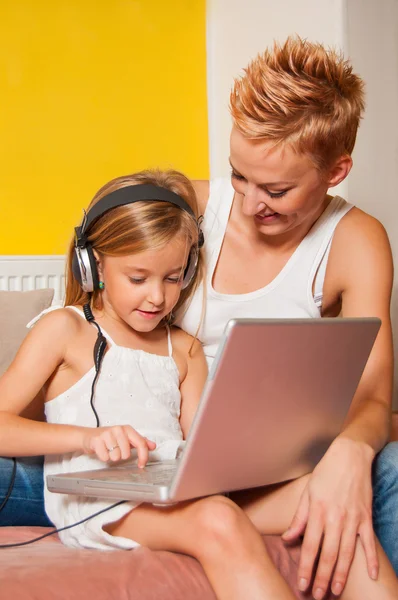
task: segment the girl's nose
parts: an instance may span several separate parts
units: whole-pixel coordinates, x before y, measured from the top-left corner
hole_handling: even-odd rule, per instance
[[[153,283],[149,291],[148,299],[153,305],[158,307],[163,305],[164,301],[165,294],[164,293],[164,287],[162,283]]]

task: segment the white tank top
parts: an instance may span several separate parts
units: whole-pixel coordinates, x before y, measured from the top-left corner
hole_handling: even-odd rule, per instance
[[[213,276],[225,234],[234,196],[234,191],[230,179],[218,179],[210,183],[210,194],[204,217],[203,228],[205,239],[204,247],[207,269],[206,279],[196,292],[186,312],[178,321],[179,326],[193,336],[197,333],[198,337],[202,343],[209,367],[210,366],[227,323],[231,318],[311,318],[320,317],[323,284],[329,250],[335,229],[340,220],[353,207],[340,197],[335,196],[277,276],[265,287],[246,294],[223,294],[215,291],[212,284]],[[204,316],[198,332],[204,301]],[[315,277],[315,296],[312,290]],[[205,301],[203,286],[205,286]]]

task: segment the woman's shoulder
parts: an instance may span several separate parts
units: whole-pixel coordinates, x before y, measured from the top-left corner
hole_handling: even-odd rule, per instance
[[[186,331],[177,326],[173,326],[170,328],[172,340],[173,349],[178,351],[187,356],[194,350],[198,347],[201,347],[201,344],[199,340],[186,332]]]
[[[392,254],[389,239],[385,228],[379,220],[357,207],[353,207],[340,221],[334,234],[330,259],[333,266],[352,281],[359,275],[366,272],[368,277],[371,277],[371,273],[386,272],[387,279],[391,278],[392,268]]]
[[[209,180],[193,180],[192,183],[197,197],[199,212],[200,214],[204,214],[208,201],[210,188],[210,184]]]
[[[206,180],[197,180],[192,182],[197,196],[199,210],[202,215],[204,215],[208,207],[217,212],[220,205],[225,206],[229,206],[232,201],[234,194],[234,190],[232,186],[230,177],[218,177],[210,181]]]
[[[342,244],[348,243],[350,244],[354,241],[362,241],[363,243],[372,245],[376,241],[388,240],[386,229],[380,221],[376,218],[355,206],[353,206],[344,216],[341,220],[336,229],[335,237],[336,241]]]

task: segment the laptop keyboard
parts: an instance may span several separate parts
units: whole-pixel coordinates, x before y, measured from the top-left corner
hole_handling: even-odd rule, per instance
[[[98,481],[104,480],[107,481],[114,481],[126,483],[134,483],[146,485],[168,485],[174,476],[177,468],[177,463],[173,461],[173,464],[155,463],[149,464],[143,470],[136,467],[126,467],[110,469],[102,469],[97,472],[92,472],[87,479]]]
[[[139,472],[129,473],[129,481],[134,483],[138,483],[148,485],[168,485],[172,479],[176,471],[176,467],[168,465],[152,465]]]

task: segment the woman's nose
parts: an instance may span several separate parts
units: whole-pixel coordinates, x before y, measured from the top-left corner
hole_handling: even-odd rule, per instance
[[[264,210],[266,206],[266,204],[262,198],[263,192],[256,187],[249,184],[246,189],[243,199],[242,206],[242,211],[244,215],[249,216],[253,216]]]

